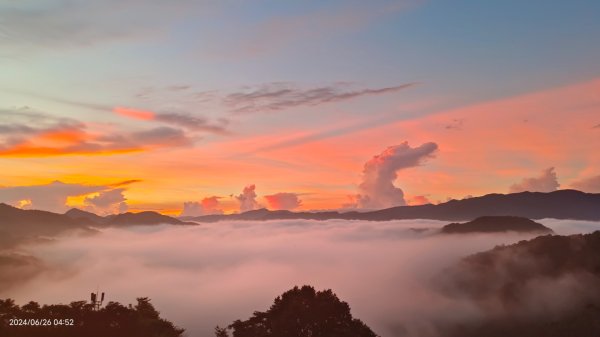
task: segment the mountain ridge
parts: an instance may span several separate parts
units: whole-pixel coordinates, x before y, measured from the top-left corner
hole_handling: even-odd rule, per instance
[[[231,214],[207,215],[195,217],[187,217],[183,219],[200,222],[216,222],[224,220],[283,220],[288,219],[325,220],[333,219],[382,221],[395,220],[426,219],[448,221],[467,221],[484,216],[514,216],[532,219],[554,218],[559,219],[588,220],[600,220],[600,194],[588,193],[575,190],[560,190],[552,192],[525,192],[506,194],[493,193],[482,196],[459,200],[452,200],[436,205],[431,204],[414,206],[398,206],[380,210],[362,212],[356,211],[342,212],[336,211],[314,212],[295,212],[284,210],[271,211],[264,209],[255,210],[237,214]]]
[[[539,233],[540,235],[547,234],[552,234],[553,230],[541,224],[527,218],[511,216],[483,216],[467,222],[461,223],[451,223],[442,227],[440,231],[443,234],[455,234],[478,233],[483,233],[514,232],[528,232]]]
[[[113,216],[102,217],[93,213],[73,208],[63,214],[40,210],[25,210],[0,202],[0,249],[14,246],[28,240],[53,236],[74,231],[86,233],[93,233],[97,231],[93,228],[116,226],[147,225],[165,224],[176,225],[198,225],[194,222],[187,222],[155,212],[125,213]]]

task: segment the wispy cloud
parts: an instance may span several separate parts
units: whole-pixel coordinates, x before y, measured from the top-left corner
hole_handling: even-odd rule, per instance
[[[345,86],[335,85],[324,86],[306,89],[298,88],[289,83],[270,83],[258,87],[250,91],[231,93],[224,98],[224,104],[232,108],[234,112],[240,113],[270,111],[275,111],[300,106],[313,106],[326,103],[337,102],[363,96],[386,94],[400,91],[416,85],[416,83],[409,83],[390,87],[376,88],[370,88],[355,90],[346,90]]]
[[[220,119],[220,124],[212,124],[206,119],[202,117],[194,116],[189,114],[172,112],[173,113],[160,113],[156,115],[155,120],[170,124],[189,129],[195,131],[201,131],[213,133],[218,134],[224,134],[228,133],[226,129],[226,124],[228,123],[226,119]]]
[[[447,125],[446,125],[445,129],[450,130],[462,130],[464,123],[465,119],[463,118],[458,118],[456,119],[452,119],[452,121]]]
[[[189,8],[199,3],[189,0],[178,0],[166,2],[154,0],[147,1],[133,0],[82,1],[41,0],[43,1],[18,1],[0,2],[0,47],[3,51],[36,52],[42,50],[63,50],[67,48],[75,48],[88,47],[107,42],[134,39],[147,39],[161,35],[172,23],[189,13]],[[137,20],[130,20],[134,14]]]
[[[114,188],[118,187],[127,186],[136,183],[140,182],[143,180],[135,179],[131,179],[133,180],[128,180],[119,182],[109,185],[110,186]]]
[[[150,121],[156,121],[194,131],[200,131],[218,134],[227,134],[226,125],[228,124],[228,120],[224,119],[220,119],[218,124],[211,123],[205,118],[187,113],[177,112],[166,112],[156,113],[151,111],[124,107],[115,107],[113,110],[116,114],[134,119]]]
[[[298,13],[283,12],[267,18],[256,24],[227,32],[228,39],[234,43],[226,44],[213,43],[219,46],[212,54],[220,59],[224,58],[253,57],[272,54],[292,48],[310,48],[321,47],[323,42],[332,37],[350,34],[363,29],[374,22],[384,20],[401,11],[412,8],[423,1],[417,0],[397,0],[357,1],[350,0],[339,2],[322,2],[321,6],[315,9]],[[202,47],[201,53],[206,55],[206,48]]]
[[[180,129],[165,126],[124,132],[116,130],[108,133],[100,133],[88,130],[88,125],[73,119],[60,118],[28,109],[20,109],[13,111],[5,109],[0,117],[0,130],[6,130],[0,136],[0,156],[9,157],[39,157],[69,155],[105,155],[143,151],[163,147],[186,146],[193,144],[194,140]],[[33,117],[37,126],[30,126]]]
[[[133,119],[158,122],[185,129],[197,132],[204,132],[218,134],[228,134],[226,127],[229,121],[223,117],[217,121],[213,123],[206,118],[192,113],[180,111],[163,111],[155,112],[151,110],[120,106],[112,106],[108,104],[102,104],[86,102],[58,97],[48,96],[30,92],[25,92],[18,90],[3,88],[1,90],[9,92],[13,92],[62,104],[79,108],[108,112],[112,111],[115,114]],[[187,90],[182,88],[186,88],[189,86],[174,86],[176,91]],[[35,113],[29,112],[32,118],[35,117]],[[23,117],[26,111],[20,111]],[[6,128],[7,132],[11,130],[8,126]]]

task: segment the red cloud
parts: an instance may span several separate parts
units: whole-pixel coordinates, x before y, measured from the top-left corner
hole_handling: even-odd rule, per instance
[[[155,119],[156,115],[154,112],[123,107],[115,107],[113,110],[115,113],[123,116],[135,119],[144,120],[151,120]]]
[[[271,195],[267,195],[264,197],[268,203],[270,209],[277,210],[290,210],[301,206],[301,200],[299,200],[298,195],[294,193],[278,193]]]

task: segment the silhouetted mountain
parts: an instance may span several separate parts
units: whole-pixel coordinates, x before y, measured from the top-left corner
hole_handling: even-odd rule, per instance
[[[91,212],[81,210],[76,208],[72,208],[65,213],[64,214],[69,217],[76,220],[85,220],[89,221],[94,224],[101,224],[107,221],[106,220],[106,219],[102,217]]]
[[[216,222],[224,220],[234,220],[253,221],[272,220],[299,219],[321,220],[334,219],[343,219],[345,215],[351,213],[340,213],[335,211],[325,212],[294,212],[286,210],[277,210],[271,211],[263,208],[261,209],[248,211],[243,213],[235,214],[217,214],[194,217],[181,217],[181,219],[202,222]],[[353,214],[359,212],[350,212]]]
[[[515,216],[533,219],[554,218],[559,219],[600,220],[600,194],[593,194],[572,190],[561,190],[547,193],[535,192],[525,192],[509,194],[492,194],[460,200],[453,200],[437,205],[401,206],[381,210],[365,212],[301,212],[257,210],[239,214],[225,215],[209,215],[192,218],[193,221],[204,222],[214,222],[224,220],[267,220],[300,219],[322,220],[333,219],[362,220],[381,221],[403,219],[426,219],[455,221],[468,220],[484,216]]]
[[[441,233],[446,234],[482,233],[503,232],[511,231],[520,232],[530,232],[544,234],[552,233],[553,231],[549,228],[541,224],[526,218],[510,216],[484,216],[465,223],[451,223],[441,228]]]
[[[26,239],[41,236],[54,236],[69,231],[77,230],[90,233],[94,231],[93,230],[66,215],[37,210],[24,210],[0,203],[0,248],[14,245]]]
[[[70,231],[79,231],[83,233],[92,233],[97,232],[90,227],[107,226],[146,225],[162,224],[185,225],[198,225],[193,222],[186,222],[154,212],[126,213],[104,217],[88,212],[76,209],[72,209],[64,214],[60,214],[37,210],[23,210],[0,202],[0,248],[5,248],[16,245],[26,240],[36,239],[40,237],[52,237]]]
[[[0,206],[0,214],[1,223],[2,229],[11,228],[11,231],[28,231],[32,228],[36,228],[37,230],[51,234],[56,232],[56,230],[66,230],[80,227],[79,223],[64,215],[45,211],[35,210],[24,210],[1,203]]]
[[[133,213],[129,212],[105,217],[105,224],[113,226],[134,225],[150,225],[161,224],[184,225],[198,225],[193,222],[185,222],[175,218],[163,215],[159,213],[151,211],[144,211],[146,212]]]
[[[548,235],[506,246],[497,247],[489,251],[475,254],[465,258],[455,266],[444,271],[437,281],[443,292],[462,301],[470,300],[482,310],[483,316],[472,322],[465,322],[441,329],[446,332],[442,336],[463,337],[485,336],[490,337],[513,336],[557,337],[567,336],[590,337],[600,336],[600,231],[585,235],[559,236]]]

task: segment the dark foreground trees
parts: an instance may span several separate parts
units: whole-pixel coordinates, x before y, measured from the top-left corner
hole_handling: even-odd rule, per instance
[[[5,337],[136,337],[180,337],[184,330],[176,327],[170,322],[160,317],[148,298],[137,298],[137,305],[127,307],[115,302],[110,302],[104,307],[99,310],[94,310],[92,305],[84,301],[74,302],[68,305],[47,305],[41,306],[35,302],[30,302],[22,306],[17,306],[12,299],[0,300],[0,336]]]
[[[338,298],[331,290],[317,291],[311,286],[305,286],[301,288],[295,287],[276,298],[273,305],[265,312],[256,312],[246,321],[237,320],[227,328],[232,331],[233,337],[378,337],[371,329],[360,320],[352,317],[349,305]],[[229,336],[227,329],[217,327],[214,334],[218,337],[224,337]]]

